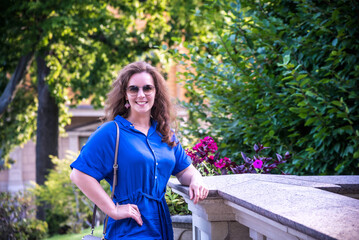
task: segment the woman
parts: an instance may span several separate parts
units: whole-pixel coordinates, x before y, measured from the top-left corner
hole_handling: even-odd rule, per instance
[[[144,62],[136,62],[128,65],[120,72],[119,76],[114,82],[106,103],[105,116],[106,123],[99,127],[91,136],[78,157],[71,165],[72,171],[70,178],[81,190],[84,194],[109,216],[106,239],[173,239],[173,232],[168,208],[164,196],[168,180],[171,175],[175,175],[181,184],[188,185],[190,197],[195,203],[207,197],[209,191],[202,182],[202,178],[198,171],[191,165],[191,161],[179,143],[170,127],[171,119],[171,103],[166,87],[164,78],[155,68]],[[113,120],[117,122],[120,128],[120,137],[118,155],[118,179],[113,202],[99,184],[100,180],[105,179],[111,186],[113,178],[113,163],[116,135],[116,126]]]

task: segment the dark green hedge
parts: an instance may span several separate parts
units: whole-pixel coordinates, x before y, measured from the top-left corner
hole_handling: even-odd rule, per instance
[[[273,153],[289,151],[293,154],[293,160],[286,164],[286,171],[295,174],[359,174],[359,144],[359,17],[359,7],[357,1],[342,0],[332,1],[312,1],[275,0],[271,1],[217,1],[214,6],[206,6],[210,9],[221,9],[220,13],[211,13],[204,15],[197,11],[197,16],[213,22],[213,32],[215,36],[202,46],[185,45],[191,50],[189,54],[176,56],[192,60],[192,72],[185,73],[185,86],[188,91],[189,103],[184,103],[189,110],[190,116],[187,126],[188,134],[195,138],[210,135],[218,141],[222,155],[240,161],[240,151],[250,152],[250,146],[258,142],[271,147]],[[218,14],[225,18],[220,20]]]

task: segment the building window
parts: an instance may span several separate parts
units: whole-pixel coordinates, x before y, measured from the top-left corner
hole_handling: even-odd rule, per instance
[[[79,139],[79,149],[80,149],[84,146],[88,139],[88,137],[80,136]]]

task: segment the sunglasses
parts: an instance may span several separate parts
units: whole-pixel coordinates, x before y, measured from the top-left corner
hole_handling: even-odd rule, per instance
[[[132,96],[137,96],[140,88],[142,88],[143,93],[147,96],[152,94],[154,92],[155,88],[153,85],[144,85],[143,87],[139,87],[134,85],[132,85],[127,88],[127,93]]]

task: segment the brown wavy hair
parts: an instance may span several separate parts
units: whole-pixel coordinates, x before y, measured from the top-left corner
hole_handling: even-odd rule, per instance
[[[171,124],[175,122],[174,111],[167,88],[165,79],[156,68],[145,62],[140,61],[138,62],[134,62],[129,64],[122,69],[112,85],[112,90],[107,94],[107,98],[105,106],[105,116],[101,119],[104,121],[111,121],[118,115],[127,118],[129,114],[129,110],[125,107],[126,99],[126,91],[130,78],[135,74],[145,72],[151,75],[153,79],[156,90],[154,104],[151,110],[151,117],[157,121],[157,130],[162,136],[162,141],[172,147],[176,145],[176,142],[172,140],[173,132],[171,129]]]

